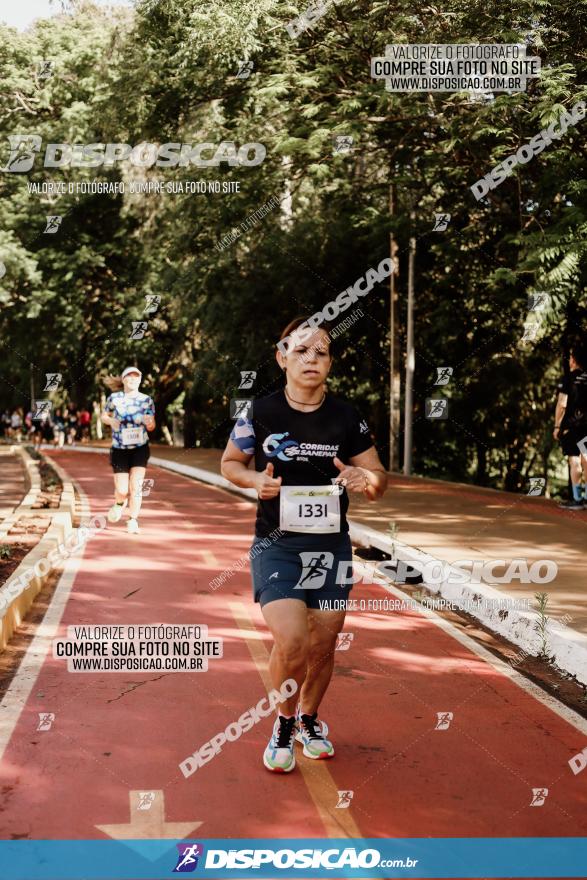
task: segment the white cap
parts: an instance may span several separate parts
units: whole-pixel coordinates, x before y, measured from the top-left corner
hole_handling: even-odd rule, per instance
[[[126,368],[125,368],[121,375],[122,380],[123,379],[128,375],[131,373],[138,373],[142,378],[142,374],[138,367],[130,366]]]

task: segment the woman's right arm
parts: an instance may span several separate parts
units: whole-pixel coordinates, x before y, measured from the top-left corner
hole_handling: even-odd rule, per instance
[[[119,420],[115,418],[114,413],[114,409],[112,406],[110,397],[106,403],[106,408],[104,412],[100,416],[101,422],[106,425],[111,427],[115,430],[118,430],[120,424]]]
[[[233,441],[229,439],[221,460],[221,474],[233,484],[243,488],[253,488],[257,493],[260,499],[266,500],[277,496],[281,486],[281,477],[273,479],[273,464],[268,464],[265,471],[259,472],[249,469],[248,465],[253,457],[252,454],[243,452]]]
[[[221,474],[227,479],[235,485],[244,488],[256,488],[255,483],[256,471],[248,469],[248,465],[254,456],[240,450],[233,441],[229,439],[221,460]]]
[[[555,422],[553,432],[554,439],[558,439],[562,420],[564,416],[567,405],[568,395],[559,391],[555,411]]]

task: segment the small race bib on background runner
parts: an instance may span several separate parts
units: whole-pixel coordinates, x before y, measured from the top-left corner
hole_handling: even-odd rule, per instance
[[[280,492],[280,528],[285,531],[320,533],[335,533],[340,531],[340,501],[341,487],[337,485],[325,485],[323,486],[282,486]]]
[[[135,427],[131,428],[122,428],[121,435],[123,446],[142,445],[144,441],[144,429],[141,427]]]

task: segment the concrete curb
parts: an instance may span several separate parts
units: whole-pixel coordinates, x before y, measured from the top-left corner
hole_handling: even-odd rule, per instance
[[[39,468],[37,461],[32,458],[22,446],[12,445],[8,448],[10,452],[21,457],[29,487],[19,504],[5,517],[0,525],[0,540],[6,537],[7,533],[14,524],[22,515],[31,510],[32,504],[37,501],[41,488],[41,482]]]
[[[241,488],[236,486],[232,483],[220,475],[210,471],[152,456],[149,461],[150,464],[196,479],[237,494],[242,495],[256,502],[257,498],[257,494],[254,489]]]
[[[350,537],[354,543],[367,548],[374,547],[421,570],[430,564],[448,565],[447,571],[457,574],[461,583],[444,582],[424,585],[427,589],[470,614],[490,630],[514,643],[529,655],[536,656],[541,652],[541,638],[536,629],[540,616],[537,612],[521,610],[511,607],[513,600],[506,594],[485,583],[479,583],[463,579],[463,569],[452,566],[441,560],[374,529],[349,520]],[[552,619],[548,619],[546,626],[546,650],[560,669],[576,678],[580,682],[587,685],[587,636]],[[149,463],[248,498],[256,502],[255,490],[236,487],[220,475],[206,470],[152,456]],[[77,451],[107,453],[108,449],[87,447]]]
[[[23,482],[21,502],[30,490],[31,486],[31,477],[28,470],[25,459],[20,450],[11,445],[0,445],[0,470],[3,465],[2,459],[5,457],[8,458],[13,456],[19,458],[24,472],[22,475]],[[0,530],[3,523],[14,511],[19,502],[13,503],[9,502],[4,506],[0,507]]]
[[[428,565],[443,564],[448,574],[453,573],[462,583],[451,583],[446,580],[439,583],[424,583],[426,589],[473,616],[493,632],[506,638],[528,654],[536,656],[541,652],[542,640],[536,629],[540,616],[538,612],[508,606],[509,596],[491,585],[463,579],[463,570],[400,541],[388,537],[372,528],[349,521],[351,540],[365,547],[374,547],[381,550],[421,571]],[[545,632],[547,653],[553,656],[555,664],[562,670],[574,676],[583,684],[587,684],[587,636],[549,617]]]
[[[53,570],[52,564],[45,573],[34,573],[27,587],[17,595],[8,595],[7,587],[14,582],[44,559],[70,536],[73,530],[72,521],[75,511],[75,496],[72,482],[58,465],[54,467],[64,485],[58,509],[32,509],[32,505],[38,497],[41,487],[38,462],[30,457],[23,447],[14,447],[23,457],[31,483],[31,488],[21,503],[3,523],[0,538],[5,536],[14,523],[23,517],[36,515],[40,513],[47,514],[50,518],[50,525],[39,541],[23,559],[5,584],[0,587],[0,600],[6,599],[7,605],[0,601],[0,652],[5,649],[16,628],[21,624],[32,604]]]

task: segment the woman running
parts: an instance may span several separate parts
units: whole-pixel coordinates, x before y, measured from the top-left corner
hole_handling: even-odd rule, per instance
[[[116,523],[121,519],[124,509],[128,503],[130,517],[127,526],[128,533],[139,533],[138,519],[142,498],[142,486],[150,453],[147,432],[155,429],[154,404],[152,398],[138,391],[143,374],[135,367],[127,367],[120,377],[108,377],[104,382],[113,392],[108,398],[101,421],[112,428],[112,447],[110,453],[110,461],[114,472],[115,500],[107,515],[109,522]]]
[[[33,419],[33,434],[34,448],[39,451],[43,442],[49,444],[53,442],[54,436],[54,422],[49,411],[45,410],[39,414],[38,418]]]
[[[75,445],[78,431],[78,424],[77,405],[70,403],[66,411],[66,435],[67,445]]]
[[[346,583],[352,557],[347,520],[348,492],[356,492],[373,501],[384,493],[388,478],[373,445],[367,424],[351,404],[326,392],[325,383],[331,368],[330,336],[323,326],[302,342],[295,332],[307,319],[293,320],[284,331],[276,356],[285,377],[285,388],[253,402],[252,416],[237,420],[222,458],[222,474],[237,486],[255,488],[259,499],[254,540],[250,552],[254,597],[274,638],[269,666],[272,683],[278,690],[287,679],[294,679],[298,686],[295,695],[283,701],[263,758],[266,769],[287,774],[295,768],[294,737],[303,744],[303,755],[314,760],[334,756],[327,725],[316,717],[332,675],[337,635],[344,625],[346,600],[353,585]],[[254,456],[255,471],[247,467]]]
[[[61,448],[64,446],[65,440],[65,423],[63,414],[61,409],[59,408],[55,411],[53,420],[54,422],[54,437],[53,442],[55,447]]]

